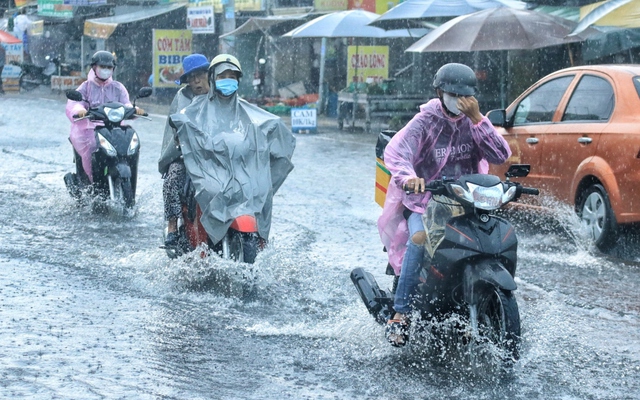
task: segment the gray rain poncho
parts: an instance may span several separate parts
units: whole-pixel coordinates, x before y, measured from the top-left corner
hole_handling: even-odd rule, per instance
[[[158,161],[158,170],[163,176],[167,171],[170,164],[180,159],[181,153],[176,143],[174,131],[167,120],[165,128],[161,150],[161,155]],[[176,113],[189,105],[195,96],[192,90],[189,86],[184,86],[178,91],[171,104],[169,110],[169,115]]]
[[[190,105],[170,117],[176,128],[187,172],[195,188],[195,198],[202,211],[201,222],[214,244],[220,241],[235,218],[242,215],[255,215],[258,227],[258,235],[268,240],[271,223],[273,197],[293,168],[291,159],[295,146],[295,137],[278,117],[239,98],[237,93],[228,98],[221,98],[212,86],[208,96],[197,96]]]

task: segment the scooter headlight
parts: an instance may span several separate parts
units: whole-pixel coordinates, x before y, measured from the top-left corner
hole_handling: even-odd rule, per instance
[[[473,203],[476,208],[486,210],[495,210],[499,208],[504,204],[503,197],[505,195],[502,183],[489,187],[480,186],[470,183],[466,183],[470,190],[466,192],[470,194]]]
[[[139,139],[137,133],[133,133],[133,134],[128,150],[128,155],[132,155],[135,154],[135,153],[139,147]]]
[[[98,138],[100,146],[105,150],[108,155],[113,157],[117,156],[117,152],[113,146],[100,134],[98,132]]]
[[[125,111],[124,107],[112,108],[105,107],[104,109],[108,119],[113,123],[117,123],[122,121],[124,119]]]
[[[503,194],[502,199],[502,203],[504,204],[512,200],[516,193],[516,186],[512,186]]]

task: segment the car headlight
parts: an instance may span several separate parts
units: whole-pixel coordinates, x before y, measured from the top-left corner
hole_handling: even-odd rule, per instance
[[[105,139],[102,135],[98,133],[98,138],[100,146],[106,151],[108,155],[113,157],[117,156],[117,152],[114,147],[110,144],[108,140]]]
[[[480,186],[467,182],[468,190],[461,186],[452,183],[451,188],[455,195],[465,201],[473,204],[475,208],[486,210],[495,210],[499,208],[507,201],[515,195],[515,187],[513,191],[508,190],[505,194],[502,183],[489,187]]]
[[[108,119],[113,123],[117,123],[122,121],[124,117],[125,113],[125,111],[124,107],[113,108],[105,107],[104,109],[106,113]]]
[[[128,155],[132,155],[135,153],[139,146],[139,139],[137,133],[134,132],[128,149]]]

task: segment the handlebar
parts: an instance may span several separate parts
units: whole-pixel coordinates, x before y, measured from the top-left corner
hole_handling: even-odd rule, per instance
[[[434,180],[425,184],[425,187],[423,191],[420,191],[416,193],[432,192],[437,192],[443,190],[445,181],[441,180]],[[413,189],[408,188],[406,184],[401,188],[405,191],[406,194],[416,194],[415,190]]]
[[[539,190],[534,188],[521,187],[521,194],[534,195],[539,195]]]

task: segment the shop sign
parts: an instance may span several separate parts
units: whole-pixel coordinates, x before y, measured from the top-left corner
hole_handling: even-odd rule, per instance
[[[103,5],[107,4],[107,0],[63,0],[63,1],[65,5],[78,6],[90,6]]]
[[[228,4],[228,0],[188,0],[188,7],[197,7],[208,6],[212,5],[214,8],[214,12],[219,14],[223,13],[225,8]],[[263,11],[263,5],[262,0],[235,0],[234,5],[235,3],[234,11]]]
[[[389,46],[348,46],[347,82],[372,83],[379,83],[388,78]]]
[[[318,11],[344,11],[348,9],[348,0],[314,0],[314,9]]]
[[[317,130],[317,114],[315,108],[291,108],[291,120],[292,132],[297,133],[315,133]]]
[[[215,33],[214,16],[214,11],[213,4],[209,6],[191,6],[187,7],[187,29],[191,30],[194,34],[211,33]]]
[[[64,0],[38,0],[38,15],[43,16],[59,18],[66,18],[68,19],[73,18],[73,5],[64,4]]]
[[[400,3],[400,0],[348,0],[348,9],[360,9],[371,12],[376,13],[381,15],[388,11],[396,5]]]
[[[58,90],[62,91],[63,90],[76,89],[79,85],[87,79],[77,76],[63,76],[51,75],[51,90]]]
[[[192,54],[192,32],[189,30],[167,30],[153,29],[153,87],[176,87],[176,82],[183,73],[182,64],[182,60],[187,56]]]
[[[21,69],[18,65],[11,65],[11,62],[23,63],[23,43],[11,44],[2,43],[1,45],[5,48],[6,58],[5,65],[2,71],[1,77],[7,79],[16,79],[20,77]]]

